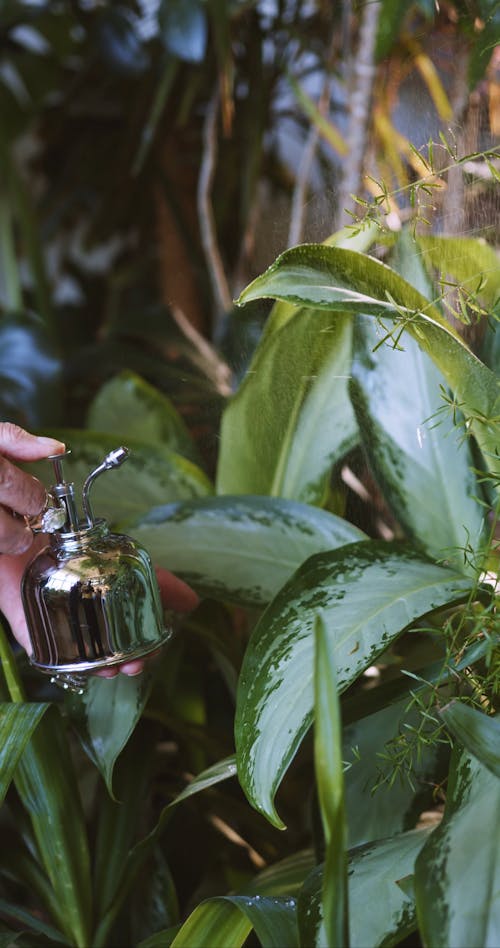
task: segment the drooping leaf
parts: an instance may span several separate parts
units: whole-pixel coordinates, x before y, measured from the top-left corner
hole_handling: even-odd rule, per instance
[[[154,562],[180,575],[201,592],[213,598],[260,606],[268,603],[298,566],[313,553],[334,548],[364,537],[363,533],[341,518],[307,505],[277,498],[236,496],[205,499],[174,504],[151,510],[135,522],[127,522],[121,526],[147,548]]]
[[[321,610],[329,634],[334,638],[339,690],[344,690],[415,619],[440,606],[466,598],[473,587],[472,582],[457,572],[438,566],[402,544],[373,541],[353,544],[328,553],[320,553],[306,562],[283,588],[260,619],[252,634],[241,671],[237,703],[235,730],[239,780],[250,802],[275,825],[282,826],[273,804],[274,795],[312,719],[313,703],[313,626],[316,613]]]
[[[452,559],[458,567],[464,564],[464,548],[478,549],[484,529],[485,509],[477,499],[482,490],[473,471],[474,462],[469,442],[455,426],[452,411],[446,411],[440,388],[445,380],[429,357],[407,333],[401,343],[401,348],[380,342],[385,334],[369,317],[358,317],[354,335],[353,379],[351,393],[368,460],[391,508],[407,533],[432,555]]]
[[[236,761],[235,756],[233,755],[211,766],[194,778],[181,793],[177,795],[170,805],[173,806],[194,795],[210,787],[235,776],[237,772]]]
[[[493,717],[466,705],[460,701],[452,701],[450,704],[440,710],[441,716],[452,733],[468,751],[472,755],[495,776],[500,778],[500,719],[497,715]]]
[[[130,457],[120,468],[106,473],[97,479],[92,490],[92,504],[97,516],[103,516],[111,522],[127,519],[142,514],[151,507],[171,501],[203,496],[211,492],[211,485],[202,471],[189,461],[163,447],[157,447],[127,438],[127,445],[130,449]],[[90,472],[101,463],[106,455],[120,444],[120,438],[112,435],[75,429],[58,429],[50,433],[67,444],[72,453],[65,464],[66,479],[75,483],[76,498],[80,497],[83,483]],[[51,471],[46,461],[29,465],[29,470],[47,484],[52,483]]]
[[[68,945],[69,943],[64,935],[59,931],[19,905],[12,904],[0,898],[0,915],[6,917],[26,926],[28,931],[13,933],[3,941],[3,932],[0,931],[0,948],[10,948],[11,945],[18,944],[31,946],[41,944],[59,944]],[[37,936],[44,936],[39,941]]]
[[[367,948],[371,946],[395,946],[417,927],[415,906],[413,900],[404,893],[398,884],[399,880],[413,873],[415,861],[429,835],[429,829],[412,831],[368,844],[350,851],[348,871],[348,891],[349,903],[352,907],[349,920],[350,948]],[[322,922],[321,895],[323,883],[323,866],[315,867],[305,882],[298,901],[299,928],[302,945],[316,945]]]
[[[0,705],[0,804],[2,803],[11,781],[19,760],[31,736],[48,707],[46,703],[2,703]]]
[[[129,739],[143,711],[150,691],[151,676],[145,672],[137,677],[120,674],[110,679],[104,679],[96,676],[90,678],[83,695],[72,695],[68,701],[68,708],[72,722],[76,728],[84,746],[102,775],[109,793],[113,796],[113,772],[116,760]]]
[[[234,948],[244,944],[248,935],[253,928],[263,948],[298,948],[298,941],[295,912],[296,904],[294,898],[234,895],[216,897],[197,906],[180,930],[172,942],[172,948],[212,948],[216,943],[219,948]]]
[[[336,677],[336,658],[333,640],[328,634],[321,615],[317,615],[315,624],[314,701],[315,723],[314,749],[315,771],[326,849],[322,896],[323,925],[320,936],[315,943],[330,948],[342,948],[348,944],[347,867],[346,850],[346,839],[347,835],[342,752],[342,727]]]
[[[126,441],[131,438],[156,446],[163,446],[196,462],[196,450],[182,419],[166,396],[135,373],[128,370],[124,370],[103,385],[94,398],[88,410],[86,422],[89,430],[111,434]]]
[[[282,328],[266,334],[256,352],[245,379],[223,416],[216,491],[221,494],[268,494],[320,505],[324,502],[332,466],[356,442],[357,430],[347,390],[351,361],[351,320],[341,316],[334,325],[329,314],[301,308]]]
[[[497,381],[491,371],[475,356],[441,315],[438,308],[382,262],[368,256],[344,249],[319,245],[308,245],[294,248],[283,253],[268,270],[245,289],[238,300],[240,304],[256,299],[273,298],[331,312],[333,325],[338,319],[335,313],[354,312],[387,319],[388,329],[396,343],[403,331],[407,331],[430,356],[445,377],[481,448],[491,470],[497,471],[500,467],[497,457],[499,442],[497,419],[500,413]]]
[[[500,885],[500,848],[499,844],[500,780],[466,752],[456,748],[453,759],[444,818],[427,841],[416,862],[415,889],[419,926],[424,944],[435,945],[452,945],[456,948],[468,948],[472,945],[480,945],[485,948],[495,948],[500,942],[500,905],[496,895]]]

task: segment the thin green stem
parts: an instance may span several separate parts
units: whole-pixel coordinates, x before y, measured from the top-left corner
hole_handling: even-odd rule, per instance
[[[0,264],[4,277],[6,300],[8,308],[14,311],[22,310],[23,304],[22,293],[19,276],[14,244],[12,213],[10,202],[5,193],[0,193]]]
[[[5,630],[0,622],[0,660],[11,701],[16,702],[25,702],[26,698],[20,677],[12,650],[8,642]]]

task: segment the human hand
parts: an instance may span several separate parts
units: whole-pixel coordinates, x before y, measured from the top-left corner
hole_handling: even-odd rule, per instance
[[[47,542],[44,536],[35,537],[25,521],[14,516],[14,512],[27,516],[35,516],[42,511],[46,498],[46,489],[40,481],[15,466],[12,461],[35,461],[66,450],[64,444],[53,439],[37,437],[12,424],[0,421],[0,610],[6,618],[17,641],[27,652],[31,653],[31,645],[20,593],[21,580],[27,563]],[[195,592],[182,581],[164,569],[157,569],[157,576],[164,606],[179,612],[189,612],[199,603]],[[128,675],[138,675],[144,668],[144,660],[135,660],[97,673],[102,677],[113,677],[120,671]]]

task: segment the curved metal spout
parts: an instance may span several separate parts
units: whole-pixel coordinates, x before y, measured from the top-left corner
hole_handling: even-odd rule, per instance
[[[89,495],[90,489],[96,478],[105,471],[121,465],[130,456],[130,452],[128,448],[121,446],[108,454],[100,465],[89,474],[83,486],[82,497],[83,510],[89,527],[94,526],[94,518]]]

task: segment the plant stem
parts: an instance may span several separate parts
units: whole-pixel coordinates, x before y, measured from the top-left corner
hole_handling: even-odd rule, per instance
[[[26,698],[20,677],[12,650],[8,642],[6,632],[0,622],[0,660],[11,701],[16,702],[24,702]]]

